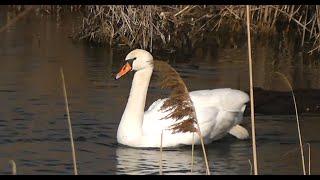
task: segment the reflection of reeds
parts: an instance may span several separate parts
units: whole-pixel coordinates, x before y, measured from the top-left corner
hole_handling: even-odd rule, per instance
[[[65,101],[66,113],[67,113],[68,125],[70,138],[72,151],[73,164],[74,168],[74,174],[77,175],[78,175],[76,159],[75,149],[74,145],[72,129],[72,126],[70,117],[69,108],[66,89],[63,70],[61,67],[60,70],[62,80],[63,92]]]
[[[310,143],[307,143],[308,147],[308,172],[310,176],[311,174],[311,150]]]
[[[0,33],[2,32],[15,23],[20,19],[24,17],[26,15],[32,10],[33,10],[33,6],[28,6],[24,11],[19,14],[6,24],[2,27],[0,29]]]
[[[9,163],[11,164],[12,170],[12,175],[16,175],[17,173],[16,164],[14,160],[10,160]]]
[[[192,133],[192,147],[191,160],[191,173],[193,173],[194,159],[194,133]]]
[[[251,160],[249,158],[248,160],[250,168],[250,175],[252,175],[252,169],[253,171]]]
[[[286,76],[279,72],[275,72],[275,74],[277,74],[281,76],[282,77],[289,87],[290,88],[293,100],[295,109],[296,119],[298,133],[300,146],[301,157],[303,172],[304,175],[306,175],[305,163],[304,152],[303,148],[302,137],[300,127],[300,123],[298,113],[296,101],[294,92],[292,87],[289,81]]]
[[[257,157],[256,148],[255,128],[254,106],[253,84],[253,78],[252,65],[251,50],[251,46],[250,27],[250,12],[249,10],[250,6],[248,5],[246,6],[247,14],[247,29],[248,47],[248,54],[249,68],[250,86],[250,104],[251,118],[252,136],[252,142],[253,158],[254,170],[254,174],[257,175],[258,173]]]
[[[162,149],[163,139],[163,129],[161,133],[160,148],[160,155],[159,168],[159,172],[160,170],[159,174],[162,175],[162,157],[163,153]]]

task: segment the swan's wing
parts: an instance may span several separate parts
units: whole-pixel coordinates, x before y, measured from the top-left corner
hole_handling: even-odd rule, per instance
[[[164,120],[162,118],[169,115],[171,113],[168,111],[161,110],[161,108],[163,104],[167,99],[159,99],[152,104],[144,114],[143,129],[143,133],[146,134],[154,134],[161,133],[162,130],[166,129],[170,129],[170,127],[180,121],[178,121],[174,119],[168,118]],[[207,106],[209,107],[195,107],[197,117],[201,132],[205,135],[207,133],[201,131],[208,131],[209,132],[216,123],[216,118],[219,112],[218,108],[211,106],[212,107]]]

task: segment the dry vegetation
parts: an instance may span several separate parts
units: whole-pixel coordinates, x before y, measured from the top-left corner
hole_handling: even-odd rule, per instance
[[[82,7],[86,14],[79,32],[76,37],[79,39],[84,39],[92,42],[101,43],[126,45],[132,48],[140,47],[152,51],[152,49],[169,49],[173,50],[185,47],[191,47],[200,42],[212,32],[226,31],[234,33],[245,33],[246,28],[245,23],[245,6],[237,5],[220,6],[214,5],[188,5],[154,6],[148,5],[144,6],[140,5],[117,6],[109,5],[97,5],[95,6],[86,6]],[[251,6],[251,30],[257,35],[261,35],[272,36],[276,34],[289,33],[298,33],[299,40],[301,46],[306,46],[309,53],[320,50],[320,39],[319,35],[320,27],[320,6],[312,5],[265,5],[261,6]],[[229,41],[233,41],[231,36]]]
[[[83,12],[83,22],[79,26],[79,30],[74,34],[74,38],[78,40],[84,40],[93,43],[115,45],[123,45],[133,48],[141,48],[151,50],[169,50],[170,52],[184,48],[189,49],[211,37],[220,45],[227,42],[242,46],[246,36],[246,10],[244,5],[90,5],[86,6],[82,5],[37,5],[35,9],[38,14],[54,14],[59,15],[72,12]],[[253,33],[253,38],[276,36],[291,35],[300,46],[304,48],[305,52],[311,53],[320,51],[320,5],[257,5],[251,7],[251,29]],[[26,6],[16,5],[12,5],[11,9],[18,12],[23,10]],[[274,38],[264,38],[271,40]]]

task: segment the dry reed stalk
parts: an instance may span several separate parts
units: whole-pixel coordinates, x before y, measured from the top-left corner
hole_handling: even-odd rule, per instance
[[[306,6],[306,15],[304,21],[303,31],[302,38],[301,47],[303,47],[304,43],[305,36],[306,32],[307,20],[308,15],[307,17],[308,11],[308,6]],[[312,32],[309,33],[312,34]]]
[[[306,25],[304,25],[300,22],[301,21],[297,19],[292,17],[292,15],[274,6],[271,5],[269,6],[275,8],[273,9],[278,9],[278,11],[285,15],[292,18],[290,19],[292,20],[298,25],[302,28],[306,28],[304,29],[309,32],[311,31],[309,29],[304,26]],[[302,18],[302,16],[299,17]]]
[[[197,122],[198,128],[197,134],[199,135],[200,139],[203,152],[205,162],[206,166],[206,174],[209,175],[210,175],[210,171],[208,161],[206,154],[206,150],[205,149],[202,135],[200,131],[200,128]]]
[[[193,173],[194,159],[194,131],[192,135],[193,136],[192,139],[192,148],[191,161],[191,173]]]
[[[162,158],[163,150],[162,146],[163,142],[163,129],[161,133],[160,148],[160,154],[159,169],[159,174],[162,175],[163,175],[162,172]]]
[[[189,9],[190,6],[189,5],[187,6],[177,13],[173,15],[175,16],[175,17],[181,14],[188,9]]]
[[[169,97],[163,104],[160,109],[165,111],[172,110],[169,114],[162,118],[164,120],[169,118],[174,119],[179,122],[174,124],[169,127],[173,134],[180,132],[186,133],[187,132],[196,132],[200,138],[206,166],[206,171],[207,175],[210,175],[210,171],[205,149],[203,139],[200,128],[199,124],[198,124],[196,112],[192,101],[189,95],[189,92],[184,82],[177,71],[173,68],[166,62],[157,60],[154,60],[154,70],[161,72],[159,75],[160,84],[161,88],[166,88],[171,90],[171,93]],[[188,118],[184,120],[180,121],[182,118],[188,116]]]
[[[184,32],[190,35],[186,38],[194,43],[200,41],[199,36],[203,36],[209,31],[217,30],[221,27],[236,26],[245,22],[246,11],[243,5],[228,5],[218,8],[214,8],[214,6],[201,6],[197,5],[193,6],[188,5],[178,6],[138,6],[134,5],[124,6],[107,5],[103,6],[86,6],[84,9],[89,13],[84,19],[82,29],[79,33],[77,39],[84,39],[101,43],[109,42],[110,46],[115,41],[122,45],[127,45],[130,47],[138,47],[152,51],[153,48],[165,49],[169,48],[178,49],[186,44]],[[277,29],[276,25],[278,20],[287,19],[292,25],[292,21],[297,25],[302,44],[306,43],[306,37],[309,36],[309,41],[313,41],[317,44],[309,49],[315,48],[320,51],[320,41],[317,37],[320,31],[319,14],[320,12],[318,6],[288,5],[260,5],[258,6],[251,6],[251,29],[265,33],[274,33]],[[306,14],[314,14],[312,17]],[[170,26],[175,27],[173,30]]]
[[[302,138],[300,127],[300,125],[298,113],[296,101],[293,89],[289,81],[286,76],[279,72],[275,72],[275,74],[277,74],[281,76],[285,81],[289,87],[290,88],[294,103],[296,117],[297,127],[299,138],[300,147],[301,157],[303,172],[304,175],[306,175],[305,160],[303,147]]]
[[[254,106],[253,84],[252,62],[251,53],[251,45],[250,26],[250,12],[249,10],[250,6],[248,5],[246,5],[247,17],[247,29],[248,47],[248,52],[249,68],[250,86],[250,100],[251,118],[252,136],[252,143],[253,157],[254,171],[254,175],[258,175],[257,155],[256,148],[255,128]]]
[[[28,6],[26,9],[15,17],[9,22],[7,22],[7,24],[0,28],[0,33],[2,32],[15,23],[20,19],[30,12],[34,7],[32,6]]]
[[[310,176],[311,174],[311,150],[310,143],[307,143],[308,147],[308,172]]]
[[[76,159],[75,149],[74,145],[72,129],[72,126],[70,117],[69,108],[66,89],[64,75],[63,70],[61,67],[60,70],[62,81],[63,91],[65,102],[66,111],[67,115],[68,123],[69,132],[71,144],[72,153],[73,161],[74,171],[74,175],[78,175]]]
[[[16,164],[14,160],[10,160],[9,163],[11,164],[12,168],[12,175],[16,175],[17,173]]]
[[[311,54],[315,51],[317,50],[318,52],[320,49],[320,45],[314,48],[307,52],[310,54]]]

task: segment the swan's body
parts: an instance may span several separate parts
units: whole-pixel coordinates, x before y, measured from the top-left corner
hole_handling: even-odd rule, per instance
[[[144,112],[146,97],[149,84],[153,69],[153,57],[146,51],[137,49],[127,55],[126,60],[131,61],[131,66],[128,62],[117,75],[117,79],[130,70],[136,70],[133,80],[129,98],[120,123],[118,128],[117,137],[118,142],[125,145],[136,147],[160,147],[161,132],[163,132],[163,138],[162,147],[172,147],[192,144],[193,134],[189,132],[183,133],[178,132],[173,134],[169,127],[177,122],[172,119],[161,119],[170,113],[170,111],[161,111],[161,106],[166,99],[160,99],[156,101]],[[241,91],[225,88],[226,89],[203,90],[190,92],[189,95],[194,105],[200,130],[206,144],[223,137],[228,133],[233,135],[240,139],[246,139],[248,136],[248,131],[238,124],[242,121],[243,113],[245,109],[245,104],[249,99],[247,94]],[[195,144],[200,144],[200,138],[195,134],[194,136]]]

